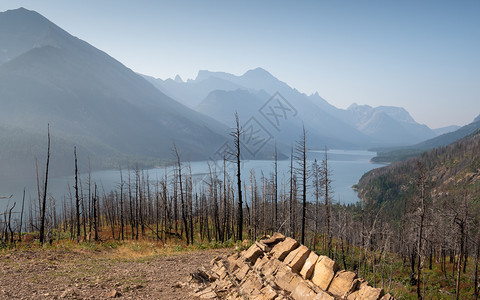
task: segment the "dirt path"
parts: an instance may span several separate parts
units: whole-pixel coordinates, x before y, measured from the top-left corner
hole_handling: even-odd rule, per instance
[[[174,253],[166,255],[135,258],[123,257],[105,253],[60,251],[16,251],[0,256],[0,299],[103,299],[115,296],[121,299],[193,299],[190,288],[182,284],[188,280],[191,273],[197,270],[202,266],[208,267],[209,261],[216,256],[231,253],[230,249],[204,250]]]

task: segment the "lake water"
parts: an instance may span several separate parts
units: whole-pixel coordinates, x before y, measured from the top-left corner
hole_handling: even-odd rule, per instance
[[[328,150],[328,156],[329,168],[332,173],[332,185],[334,193],[334,202],[353,203],[360,201],[356,193],[352,188],[366,171],[383,166],[369,161],[376,153],[367,151],[337,150]],[[10,186],[13,190],[0,191],[2,196],[13,194],[12,200],[0,199],[0,212],[4,211],[6,205],[9,200],[11,206],[15,200],[17,203],[16,210],[21,208],[21,204],[24,184],[26,184],[26,203],[32,199],[37,199],[36,182],[29,182],[21,184]],[[255,170],[256,179],[259,180],[263,174],[268,177],[274,172],[274,162],[267,160],[250,160],[242,162],[242,181],[249,184],[250,170]],[[104,189],[107,193],[111,190],[119,187],[120,179],[120,174],[118,170],[98,171],[91,174],[92,182],[96,182],[101,193]],[[57,199],[57,205],[64,197],[69,195],[68,185],[73,186],[74,182],[74,176],[56,178],[49,179],[49,195]],[[190,162],[194,182],[199,185],[208,174],[208,163],[204,161]],[[279,188],[284,179],[288,184],[290,160],[278,161],[278,178]],[[161,179],[167,170],[168,175],[173,175],[173,167],[146,170],[151,180]],[[309,151],[307,156],[309,168],[312,164],[314,159],[321,161],[324,157],[324,150],[320,151]],[[233,179],[236,172],[235,165],[231,164],[226,166],[228,172]],[[217,162],[217,172],[221,173],[222,162]],[[81,175],[82,183],[86,183],[87,175]],[[127,175],[124,171],[123,178],[127,180]],[[313,198],[313,194],[309,193],[308,197]],[[188,164],[184,163],[185,171]],[[72,194],[75,192],[72,187]]]

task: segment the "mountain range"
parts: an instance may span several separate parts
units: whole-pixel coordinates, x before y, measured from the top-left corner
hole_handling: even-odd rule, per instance
[[[145,76],[148,80],[159,88],[164,93],[170,95],[187,106],[231,126],[233,121],[232,116],[236,110],[240,116],[246,119],[258,116],[259,110],[278,92],[298,113],[294,119],[286,120],[280,131],[268,126],[268,120],[265,120],[267,129],[275,132],[276,139],[282,144],[289,144],[298,137],[303,124],[311,138],[312,147],[365,148],[379,146],[398,146],[416,143],[437,136],[435,132],[426,126],[415,122],[408,112],[400,107],[383,106],[377,107],[353,104],[347,109],[340,109],[330,104],[317,93],[310,95],[302,93],[276,78],[262,67],[248,71],[240,76],[222,72],[212,72],[205,70],[200,71],[195,79],[184,81],[178,76],[174,79],[163,80]]]
[[[429,150],[440,147],[444,147],[470,135],[477,133],[480,129],[480,114],[472,122],[453,131],[445,133],[433,138],[413,145],[401,147],[397,147],[393,149],[378,149],[377,156],[372,159],[372,161],[377,162],[387,163],[401,161],[421,154]]]
[[[49,123],[52,135],[53,174],[71,173],[74,145],[78,147],[79,161],[85,163],[90,160],[91,169],[112,168],[123,164],[153,166],[172,159],[172,148],[175,143],[185,160],[198,160],[210,158],[229,138],[229,133],[235,122],[234,115],[236,111],[247,134],[245,140],[253,141],[254,149],[244,146],[251,154],[246,158],[267,158],[271,153],[274,142],[285,153],[289,153],[291,145],[299,139],[304,125],[310,148],[323,148],[364,149],[381,146],[399,146],[417,143],[436,136],[435,132],[426,126],[415,122],[405,109],[398,107],[375,107],[354,104],[347,109],[340,109],[330,104],[317,93],[309,95],[299,92],[260,67],[239,76],[223,72],[200,71],[195,79],[183,80],[178,75],[173,79],[162,80],[136,73],[104,52],[68,33],[36,12],[21,8],[0,13],[0,139],[0,163],[3,175],[10,176],[33,173],[34,157],[43,160],[46,150],[46,130]]]

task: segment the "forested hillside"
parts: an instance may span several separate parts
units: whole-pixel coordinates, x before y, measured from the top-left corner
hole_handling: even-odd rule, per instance
[[[474,119],[474,121],[454,131],[445,133],[433,138],[411,146],[396,148],[398,149],[378,149],[377,156],[371,160],[375,162],[395,162],[404,160],[421,154],[426,151],[439,147],[443,147],[472,134],[480,128],[480,115]]]
[[[411,284],[418,284],[422,268],[432,268],[432,262],[437,262],[446,281],[455,281],[456,290],[460,290],[460,273],[467,273],[476,286],[478,286],[478,263],[480,252],[480,232],[479,228],[480,208],[480,132],[478,130],[471,135],[445,147],[436,148],[417,157],[385,167],[373,170],[363,176],[358,185],[359,194],[365,203],[365,208],[375,215],[375,221],[379,220],[391,229],[393,247],[405,260],[410,260],[411,270]],[[468,270],[467,265],[474,260],[474,270]],[[447,261],[453,265],[447,269]],[[478,287],[474,292],[478,297]]]

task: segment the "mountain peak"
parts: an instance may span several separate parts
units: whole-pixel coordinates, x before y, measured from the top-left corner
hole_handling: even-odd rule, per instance
[[[180,76],[180,75],[177,74],[175,77],[174,81],[179,83],[183,83],[184,82]]]
[[[0,17],[25,18],[29,18],[27,19],[32,20],[32,18],[34,18],[49,22],[48,19],[47,19],[37,12],[32,10],[29,10],[23,7],[20,7],[16,9],[7,10],[3,12],[0,12]]]
[[[480,113],[474,120],[473,122],[475,122],[480,121]]]
[[[257,67],[257,68],[249,70],[242,75],[244,77],[273,77],[273,75],[266,70],[260,67]]]

